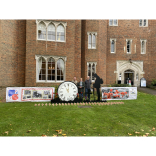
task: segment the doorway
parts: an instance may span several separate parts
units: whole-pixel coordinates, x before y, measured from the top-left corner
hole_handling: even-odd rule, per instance
[[[134,71],[130,70],[126,70],[124,73],[124,83],[127,84],[130,82],[127,80],[131,80],[131,85],[134,85]]]

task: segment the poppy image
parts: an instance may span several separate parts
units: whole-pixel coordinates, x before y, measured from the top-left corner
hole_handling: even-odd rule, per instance
[[[18,99],[18,95],[17,94],[13,94],[12,96],[12,100],[17,100]]]

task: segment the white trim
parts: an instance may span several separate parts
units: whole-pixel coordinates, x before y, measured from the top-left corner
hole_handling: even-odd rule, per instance
[[[97,43],[97,32],[87,32],[88,38],[88,49],[96,49],[97,45],[96,47]],[[93,39],[93,35],[95,35],[95,47],[92,47]],[[91,47],[89,47],[89,35],[91,35]]]
[[[148,27],[148,19],[139,19],[139,27],[144,27]],[[146,20],[146,26],[144,26],[144,20]],[[140,26],[140,20],[142,20],[142,25]]]
[[[95,64],[95,72],[96,74],[96,70],[97,62],[87,62],[87,77],[88,75],[88,67],[90,63],[91,67],[91,74],[90,78],[92,82],[95,82],[95,80],[92,80],[92,65]]]
[[[116,39],[114,38],[110,38],[110,53],[115,54],[116,52]],[[114,52],[111,52],[111,43],[113,39],[114,41]]]
[[[47,41],[56,42],[60,42],[65,43],[66,41],[66,30],[67,22],[58,21],[46,20],[36,20],[37,27],[36,28],[36,40],[41,41]],[[44,22],[44,23],[46,26],[46,39],[45,39],[38,39],[38,26],[40,22]],[[51,22],[55,27],[55,32],[56,32],[55,36],[55,40],[48,40],[48,38],[47,40],[48,36],[47,32],[48,26]],[[61,25],[60,24],[64,27],[64,36],[65,34],[64,38],[65,37],[64,41],[61,41],[57,40],[57,26]]]
[[[109,21],[109,26],[118,26],[118,19],[111,19],[112,21],[112,25],[110,25],[110,18]],[[117,20],[117,25],[114,25],[114,20]]]
[[[146,44],[147,40],[145,39],[140,39],[141,45],[141,53],[140,51],[141,54],[146,54]],[[142,52],[142,44],[143,40],[145,43],[144,48],[145,52],[143,53]]]
[[[35,55],[36,63],[36,83],[55,83],[64,82],[66,79],[66,65],[67,57],[63,56],[57,56],[49,55],[51,56],[43,55]],[[41,56],[42,57],[45,59],[46,63],[46,80],[38,80],[38,75],[37,71],[38,67],[38,60]],[[49,58],[53,58],[55,61],[55,80],[56,81],[52,80],[53,81],[47,80],[48,67],[47,69],[48,65],[48,60]],[[64,75],[63,76],[64,80],[62,81],[63,80],[59,81],[57,79],[57,62],[60,58],[61,59],[64,61]]]

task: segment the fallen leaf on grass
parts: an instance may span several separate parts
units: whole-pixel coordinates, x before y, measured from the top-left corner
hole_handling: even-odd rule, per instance
[[[146,137],[146,135],[143,135],[143,137]]]
[[[84,135],[86,135],[85,133]]]
[[[62,134],[62,136],[66,136],[66,134]]]
[[[134,133],[139,134],[141,132],[136,132]]]
[[[8,135],[9,131],[4,132]]]
[[[128,135],[133,135],[129,133],[128,133]]]
[[[42,137],[47,137],[47,135],[43,135],[42,133]]]
[[[28,130],[27,133],[30,133],[31,131],[32,130]]]
[[[53,134],[53,137],[57,137],[58,135]]]
[[[141,131],[144,131],[142,128]]]
[[[150,135],[148,134],[150,133],[146,133],[146,136]]]
[[[49,131],[49,129],[46,130]]]
[[[155,131],[155,128],[153,126],[152,131]]]

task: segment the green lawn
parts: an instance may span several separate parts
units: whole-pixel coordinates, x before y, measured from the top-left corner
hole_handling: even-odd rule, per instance
[[[67,136],[85,136],[99,136],[142,136],[146,134],[144,133],[149,133],[149,136],[156,136],[156,131],[151,131],[153,127],[156,127],[156,96],[147,94],[146,93],[138,92],[138,100],[123,100],[124,104],[105,105],[103,106],[93,105],[92,108],[80,108],[74,105],[72,106],[34,106],[35,103],[0,103],[0,136],[41,136],[43,135],[52,136],[57,134],[56,130],[62,129],[62,133],[57,136],[62,136],[63,133]],[[135,133],[136,131],[141,133],[137,134]],[[28,134],[28,130],[31,130]],[[8,132],[8,134],[4,132]]]

